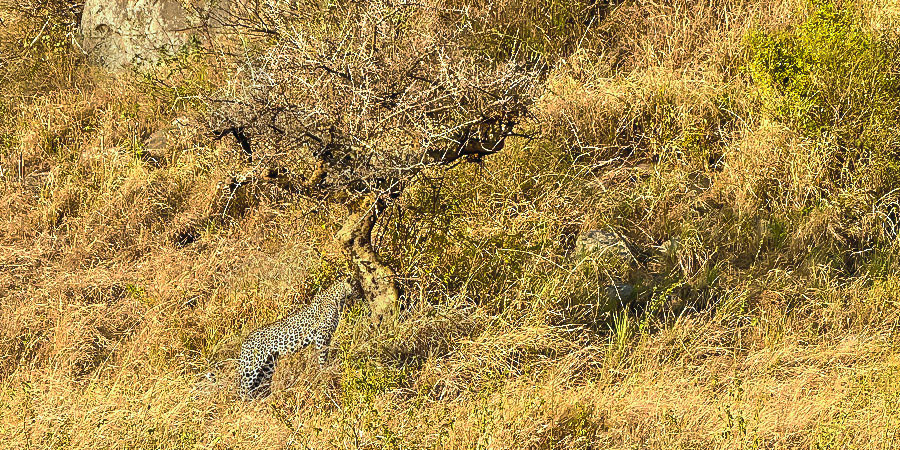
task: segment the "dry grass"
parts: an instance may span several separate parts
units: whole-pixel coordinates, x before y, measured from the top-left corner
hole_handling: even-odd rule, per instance
[[[898,448],[900,423],[900,280],[897,256],[898,193],[885,187],[890,171],[864,161],[854,169],[834,162],[847,146],[832,135],[799,129],[770,107],[747,71],[747,36],[755,30],[791,31],[816,14],[810,5],[797,1],[623,2],[575,28],[580,38],[563,45],[523,31],[544,22],[505,22],[497,28],[529,43],[529,52],[572,51],[550,69],[525,130],[538,137],[519,140],[480,164],[463,165],[444,175],[427,173],[380,222],[375,243],[398,273],[408,298],[398,323],[375,330],[362,304],[348,312],[335,338],[340,358],[322,373],[307,355],[287,358],[278,369],[270,398],[247,403],[236,395],[234,356],[248,331],[284,315],[347,268],[333,240],[346,211],[339,205],[319,204],[265,185],[231,191],[227,186],[247,168],[230,141],[210,139],[196,106],[135,74],[109,75],[84,66],[76,50],[63,45],[20,51],[16,39],[33,32],[27,20],[2,32],[4,49],[20,63],[3,67],[0,100],[0,444],[7,448]],[[596,228],[615,228],[638,249],[638,265],[573,256],[574,234]],[[900,16],[891,1],[844,4],[856,11],[864,29],[891,44]],[[201,87],[217,83],[198,59],[188,70],[172,71],[172,85]],[[606,301],[602,289],[618,279],[635,285],[635,299],[626,306]],[[899,132],[886,125],[884,147],[898,149]],[[157,146],[147,140],[162,128],[167,145]],[[49,74],[43,83],[25,82],[32,74]],[[478,8],[505,19],[508,9]],[[564,14],[588,11],[579,2]]]

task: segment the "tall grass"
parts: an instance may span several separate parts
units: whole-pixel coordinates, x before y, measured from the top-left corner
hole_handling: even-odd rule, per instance
[[[485,161],[421,176],[376,227],[375,245],[399,275],[404,301],[398,322],[375,329],[363,303],[347,312],[334,339],[337,359],[322,372],[307,354],[283,359],[269,398],[249,403],[237,397],[234,359],[242,338],[259,325],[283,317],[348,268],[333,240],[346,213],[341,205],[317,203],[270,184],[238,186],[246,163],[232,141],[214,139],[201,127],[203,112],[189,99],[222,80],[204,55],[186,55],[153,73],[103,73],[85,65],[72,43],[72,24],[48,22],[51,33],[29,44],[48,17],[3,8],[0,104],[0,441],[6,448],[896,448],[900,373],[896,334],[900,304],[897,249],[897,94],[898,9],[889,2],[697,1],[647,2],[637,0],[613,5],[555,2],[548,8],[504,2],[465,4],[485,41],[472,51],[527,55],[531,64],[547,66],[542,88],[519,138]],[[576,235],[591,229],[615,230],[634,248],[635,261],[575,253]],[[608,287],[619,282],[635,287],[629,299],[610,298]]]

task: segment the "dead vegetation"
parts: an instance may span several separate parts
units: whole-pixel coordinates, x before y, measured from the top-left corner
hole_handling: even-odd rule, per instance
[[[106,74],[86,66],[73,41],[64,1],[35,8],[3,2],[0,40],[0,442],[8,448],[259,448],[896,448],[898,436],[900,285],[897,256],[900,85],[895,58],[900,10],[890,2],[585,2],[303,3],[292,17],[275,8],[265,26],[236,26],[220,45],[244,35],[244,52],[184,53],[144,73]],[[244,335],[285,314],[358,262],[378,260],[396,289],[396,320],[372,324],[373,305],[360,304],[347,314],[334,339],[340,361],[323,373],[306,357],[287,358],[275,376],[272,397],[254,403],[235,396],[234,358]],[[615,230],[634,248],[635,261],[575,254],[576,235],[591,229]],[[606,288],[617,281],[634,286],[627,303],[609,299]],[[465,153],[476,140],[488,152]]]

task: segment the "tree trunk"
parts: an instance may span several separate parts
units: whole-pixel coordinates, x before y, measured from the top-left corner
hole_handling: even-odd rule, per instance
[[[373,323],[380,325],[395,318],[399,307],[399,291],[396,284],[394,271],[382,262],[372,247],[371,234],[379,216],[385,208],[385,201],[373,195],[369,195],[355,207],[351,207],[351,213],[337,235],[337,239],[350,261],[362,288],[363,294],[371,309]]]

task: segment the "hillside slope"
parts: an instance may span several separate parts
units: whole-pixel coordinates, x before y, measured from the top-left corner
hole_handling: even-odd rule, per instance
[[[0,210],[0,448],[895,448],[900,447],[900,240],[900,7],[888,0],[845,2],[695,0],[600,2],[425,2],[472,15],[481,47],[466,49],[500,59],[519,58],[542,72],[527,115],[499,154],[420,175],[381,217],[372,239],[381,256],[396,272],[405,297],[397,321],[375,326],[363,301],[348,311],[335,336],[336,358],[324,372],[307,353],[280,362],[270,397],[252,402],[237,397],[235,359],[243,336],[291,311],[349,269],[335,237],[349,212],[338,196],[320,201],[265,181],[242,188],[234,183],[255,168],[232,137],[217,139],[209,130],[209,105],[201,100],[239,75],[216,54],[185,50],[156,68],[113,74],[86,65],[74,40],[77,10],[58,2],[0,2]],[[625,239],[636,261],[575,251],[577,238],[588,230],[614,231]],[[625,299],[610,299],[608,287],[619,282],[634,288]]]

